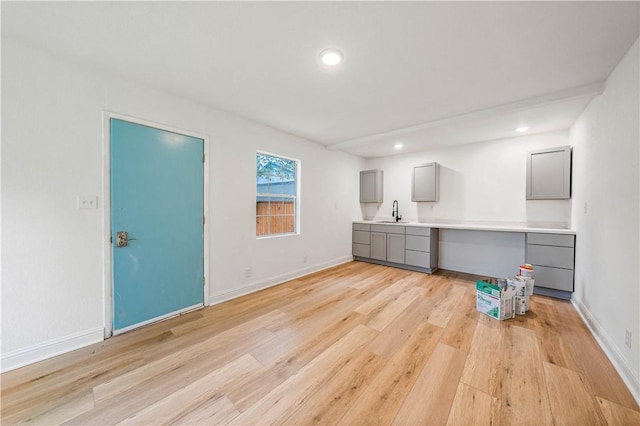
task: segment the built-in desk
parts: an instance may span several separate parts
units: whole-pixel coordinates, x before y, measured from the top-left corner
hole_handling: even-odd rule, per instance
[[[519,265],[529,263],[534,264],[535,292],[565,299],[569,299],[573,290],[573,266],[575,239],[575,231],[569,229],[536,227],[514,224],[489,224],[425,222],[391,223],[382,223],[375,221],[358,221],[353,223],[353,259],[430,273],[439,268],[493,277],[505,277],[517,274]],[[384,249],[396,253],[390,257],[382,252],[383,240],[386,245]],[[405,244],[404,259],[399,256],[401,243]],[[381,226],[387,231],[381,233]],[[372,248],[373,240],[377,246]]]

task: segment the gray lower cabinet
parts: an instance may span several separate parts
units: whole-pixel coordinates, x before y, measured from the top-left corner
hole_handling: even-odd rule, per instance
[[[430,273],[437,269],[438,230],[424,227],[414,227],[398,225],[368,224],[353,223],[353,255],[356,259]]]
[[[423,227],[415,227],[407,226],[405,229],[405,263],[408,265],[428,269],[429,273],[437,270],[438,260],[438,229],[427,228]]]
[[[389,225],[371,224],[371,258],[377,260],[398,263],[404,263],[404,237],[405,227],[398,225]]]
[[[533,266],[533,276],[535,280],[534,293],[569,299],[574,288],[575,235],[535,233],[527,233],[526,256],[526,262]]]
[[[368,258],[370,257],[370,224],[363,224],[353,223],[352,226],[352,255],[357,257]]]

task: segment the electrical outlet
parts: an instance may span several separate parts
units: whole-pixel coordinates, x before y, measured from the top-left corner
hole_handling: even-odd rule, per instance
[[[98,208],[97,204],[98,200],[98,196],[84,196],[80,195],[77,197],[77,201],[78,209],[96,209]]]
[[[246,278],[250,278],[252,276],[252,272],[251,268],[248,268],[244,270],[245,279]]]
[[[632,334],[629,330],[625,330],[625,345],[629,348],[631,348],[631,342]]]
[[[588,212],[588,205],[586,201],[584,204],[584,213],[587,214]]]

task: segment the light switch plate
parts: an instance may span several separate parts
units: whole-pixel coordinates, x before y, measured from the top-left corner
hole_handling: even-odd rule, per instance
[[[97,209],[98,197],[96,196],[91,196],[79,195],[77,199],[78,205],[78,209]]]

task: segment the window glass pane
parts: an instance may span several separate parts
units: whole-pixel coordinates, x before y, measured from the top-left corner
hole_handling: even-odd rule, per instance
[[[284,233],[283,218],[283,216],[279,215],[275,215],[271,217],[272,229],[272,233],[276,234],[280,233]]]
[[[295,216],[293,215],[286,215],[282,218],[284,218],[283,226],[284,228],[284,232],[289,233],[291,233],[295,231]]]
[[[297,220],[296,216],[297,188],[297,173],[298,161],[258,152],[256,156],[256,235],[264,235],[288,233],[295,233]]]
[[[257,216],[256,219],[256,235],[260,236],[263,235],[269,235],[270,233],[270,216]]]
[[[288,182],[283,182],[281,186],[281,192],[282,194],[291,195],[296,195],[296,185],[295,181],[286,181]]]

